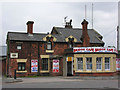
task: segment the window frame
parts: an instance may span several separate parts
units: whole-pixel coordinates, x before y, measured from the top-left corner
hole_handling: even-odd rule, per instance
[[[105,63],[104,61],[105,65],[105,70],[109,70],[110,70],[110,57],[106,57],[105,58]],[[106,63],[106,58],[108,59],[109,58],[109,63]],[[106,69],[106,64],[109,65],[109,69],[108,68]]]
[[[69,48],[72,48],[72,44],[70,42],[69,44]]]
[[[52,50],[52,43],[53,42],[49,41],[47,43],[47,50]],[[50,45],[50,48],[48,48],[48,45]]]
[[[102,61],[102,57],[97,57],[96,59],[96,70],[102,70]],[[97,64],[98,66],[101,65],[101,69],[97,68]],[[99,62],[97,62],[97,59],[100,60],[101,60],[99,64]]]
[[[83,57],[79,57],[75,59],[77,59],[77,66],[77,70],[83,70],[83,61]],[[79,66],[78,65],[82,65],[81,68],[82,66],[82,69],[78,68]],[[82,60],[82,64],[81,62],[78,62],[79,59]]]
[[[49,66],[48,68],[48,60],[49,60],[50,59],[46,58],[42,58],[42,71],[48,71]],[[46,64],[44,59],[46,59],[47,61],[47,62]],[[43,66],[46,65],[47,65],[47,66]],[[43,61],[44,61],[44,62],[43,63]],[[47,69],[46,70],[46,68],[47,68]]]
[[[86,57],[86,70],[88,71],[92,71],[92,69],[93,68],[92,65],[92,57]],[[91,62],[89,63],[87,63],[87,59],[91,59]],[[88,64],[92,66],[90,66],[91,68],[91,69],[88,69],[87,66]]]
[[[21,50],[22,49],[22,45],[18,44],[20,45],[17,45],[17,50]],[[20,48],[21,49],[18,48],[19,46]]]
[[[25,71],[26,69],[26,63],[24,62],[18,62],[18,71]],[[22,69],[23,64],[24,65],[24,69]],[[19,65],[21,68],[21,69],[19,69]]]

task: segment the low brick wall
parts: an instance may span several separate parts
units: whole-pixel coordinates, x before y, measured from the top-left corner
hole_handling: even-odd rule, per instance
[[[117,72],[105,72],[103,73],[75,73],[72,75],[77,76],[112,76],[117,75]]]

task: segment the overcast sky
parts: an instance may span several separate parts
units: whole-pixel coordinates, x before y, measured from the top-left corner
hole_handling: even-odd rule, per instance
[[[11,32],[25,32],[27,31],[26,26],[26,22],[30,20],[34,21],[34,33],[46,33],[51,31],[53,26],[65,27],[64,26],[64,17],[67,16],[68,16],[68,20],[71,19],[72,19],[73,23],[72,21],[73,28],[82,28],[81,23],[85,17],[85,3],[87,7],[86,13],[87,17],[86,18],[89,23],[88,26],[88,28],[92,28],[91,24],[92,22],[92,3],[90,2],[25,2],[27,3],[23,2],[5,2],[1,4],[1,10],[2,16],[0,19],[2,19],[2,27],[0,26],[2,29],[0,32],[1,35],[2,33],[2,38],[0,38],[0,43],[2,43],[2,45],[5,45],[6,41],[6,36],[8,31]],[[116,31],[118,23],[118,3],[116,2],[93,2],[94,6],[94,19],[94,26],[93,28],[103,36],[103,41],[105,42],[105,46],[117,46],[116,41],[117,43],[117,35]]]

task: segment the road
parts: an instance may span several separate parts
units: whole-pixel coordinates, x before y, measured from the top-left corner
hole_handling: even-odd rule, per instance
[[[11,83],[3,83],[2,87],[5,88],[118,88],[118,80],[89,80],[73,79],[66,79],[59,77],[42,77],[38,78],[22,78],[23,80],[23,82]]]

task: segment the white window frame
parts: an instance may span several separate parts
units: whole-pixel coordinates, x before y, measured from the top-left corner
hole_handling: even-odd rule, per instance
[[[97,57],[96,59],[96,70],[102,70],[102,63],[102,57]],[[97,65],[101,65],[101,69],[97,69]],[[97,62],[97,58],[99,60],[101,60],[101,62],[99,62],[101,63]]]
[[[77,60],[77,70],[83,70],[83,62],[83,58],[81,57],[76,58]],[[80,69],[78,68],[78,64],[80,64],[81,66],[82,63],[82,68],[82,69]],[[79,63],[78,63],[78,59],[79,59],[82,58],[82,62],[81,64],[81,62]]]
[[[52,50],[52,42],[50,41],[48,42],[47,43],[47,50]]]
[[[18,53],[10,53],[10,58],[18,58]]]
[[[90,59],[91,58],[91,61],[89,64],[93,65],[92,64],[92,57],[90,57],[86,57],[86,70],[88,71],[92,71],[92,67],[91,69],[87,69],[87,64],[88,64],[87,62],[87,58],[89,58]]]
[[[72,44],[70,42],[69,47],[70,48],[72,48]]]
[[[17,49],[20,50],[22,49],[22,46],[21,45],[17,45]]]
[[[105,64],[106,67],[106,64],[109,64],[109,69],[104,69],[106,70],[110,70],[110,57],[106,57],[105,58],[106,61],[106,58],[109,58],[109,63],[106,63]]]

